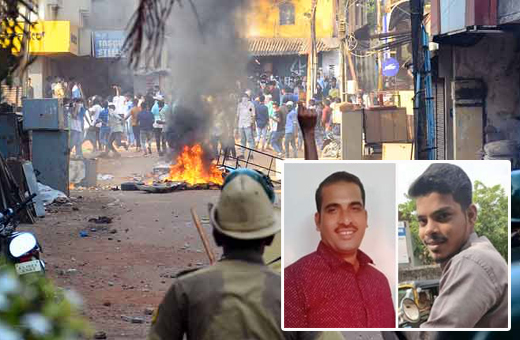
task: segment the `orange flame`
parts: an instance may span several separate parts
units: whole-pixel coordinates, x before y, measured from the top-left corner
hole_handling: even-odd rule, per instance
[[[168,180],[173,181],[184,181],[191,185],[209,183],[221,185],[223,184],[222,172],[217,168],[215,164],[210,164],[209,169],[204,166],[203,159],[203,150],[200,144],[196,144],[190,148],[189,146],[184,146],[183,151],[177,158],[177,164],[171,165]]]
[[[68,188],[70,189],[68,190],[72,190],[76,188],[75,187],[74,183],[70,183]]]

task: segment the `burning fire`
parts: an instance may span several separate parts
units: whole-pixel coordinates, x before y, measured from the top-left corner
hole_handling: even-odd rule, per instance
[[[69,190],[71,190],[75,189],[75,187],[74,183],[69,183],[69,188],[68,186]]]
[[[184,146],[183,151],[177,158],[177,164],[171,165],[168,180],[173,181],[184,181],[191,185],[209,183],[221,185],[223,184],[222,172],[217,168],[215,164],[210,164],[209,169],[205,168],[203,160],[203,150],[200,144],[197,144],[192,147]]]

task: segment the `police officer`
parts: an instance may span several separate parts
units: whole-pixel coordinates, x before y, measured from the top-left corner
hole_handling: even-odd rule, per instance
[[[175,280],[153,318],[149,340],[181,340],[185,334],[188,339],[316,339],[322,337],[320,332],[285,332],[281,330],[281,277],[266,266],[261,258],[265,247],[273,242],[274,235],[280,231],[280,210],[274,207],[275,194],[270,180],[258,172],[248,169],[239,169],[229,174],[224,183],[218,203],[210,209],[210,219],[216,244],[223,248],[223,257],[217,264],[202,269],[181,273]]]

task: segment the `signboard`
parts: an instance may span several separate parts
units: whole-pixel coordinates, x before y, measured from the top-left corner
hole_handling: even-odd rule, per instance
[[[404,222],[398,222],[398,263],[401,264],[409,264],[409,259],[407,246],[406,231],[406,227]]]
[[[35,23],[30,29],[29,52],[33,54],[67,53],[78,54],[78,28],[67,21],[40,21]],[[15,54],[21,50],[20,43],[23,31],[23,24],[19,23],[14,26],[14,30],[19,38],[12,41],[13,51]],[[13,28],[10,27],[5,29],[6,34],[10,34]],[[11,43],[4,40],[0,42],[5,47]]]
[[[120,57],[123,45],[126,38],[125,31],[94,31],[92,36],[93,38],[93,53],[95,58],[116,58]]]
[[[384,76],[389,77],[393,77],[397,75],[399,71],[399,63],[396,59],[392,58],[388,58],[383,61],[382,66],[382,72]]]

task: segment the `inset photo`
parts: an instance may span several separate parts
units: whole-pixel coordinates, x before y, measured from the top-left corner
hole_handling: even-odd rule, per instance
[[[283,283],[283,328],[297,329],[310,328],[395,328],[396,322],[394,299],[396,276],[396,186],[395,182],[396,170],[395,164],[375,162],[285,162],[283,173],[282,203]]]
[[[399,163],[397,168],[399,216],[398,229],[398,260],[399,264],[398,285],[398,322],[400,328],[462,328],[505,329],[510,327],[508,311],[509,272],[508,268],[509,250],[509,204],[511,188],[511,165],[509,161],[481,161],[411,162]]]

